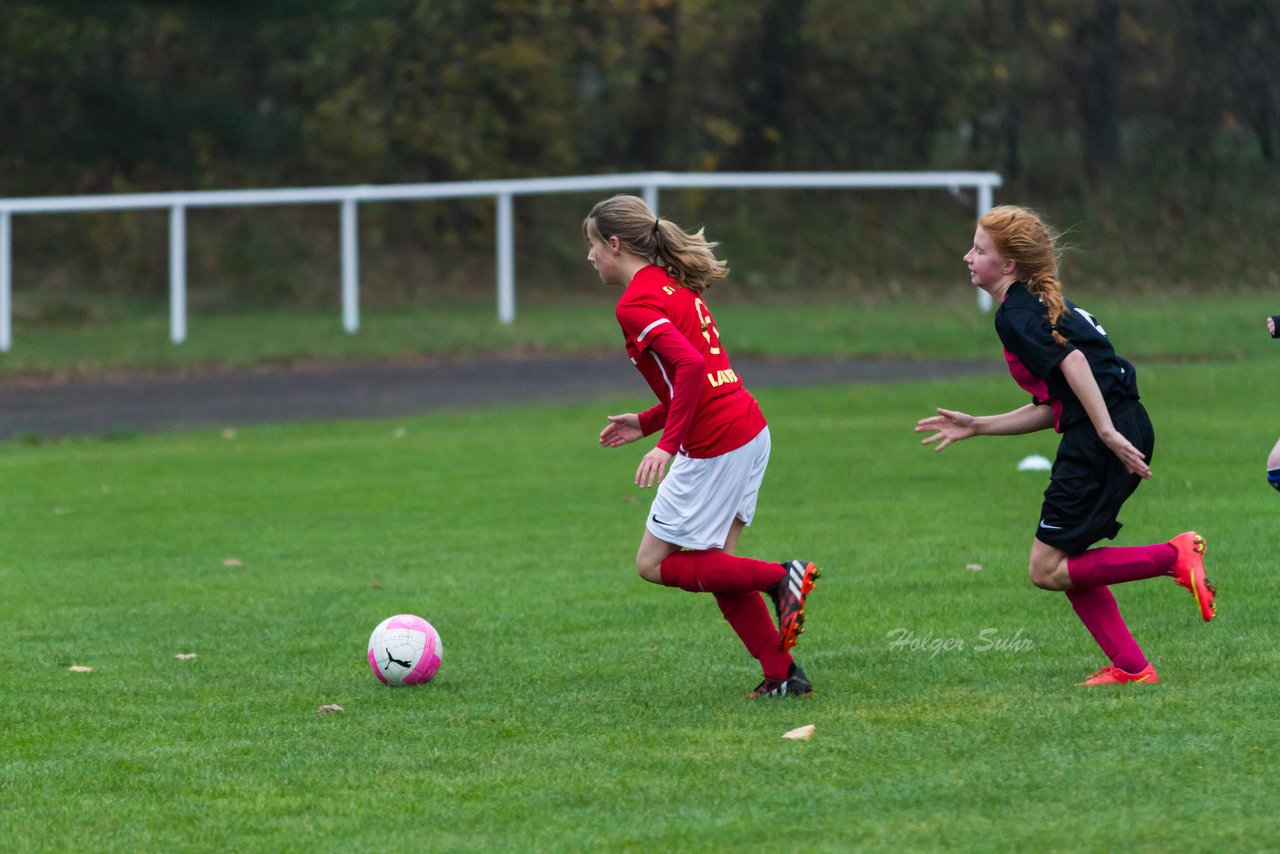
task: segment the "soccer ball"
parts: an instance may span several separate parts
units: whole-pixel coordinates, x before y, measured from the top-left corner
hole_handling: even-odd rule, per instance
[[[368,647],[368,662],[378,679],[388,685],[417,685],[429,682],[440,668],[443,650],[439,634],[429,622],[415,615],[403,614],[388,618],[378,625],[371,634]]]

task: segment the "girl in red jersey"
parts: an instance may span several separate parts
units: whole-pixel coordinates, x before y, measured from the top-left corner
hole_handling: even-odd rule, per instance
[[[1091,548],[1099,539],[1113,539],[1121,526],[1116,517],[1124,502],[1151,472],[1148,464],[1154,447],[1153,427],[1139,398],[1134,366],[1116,355],[1105,332],[1092,315],[1063,298],[1057,275],[1057,238],[1035,212],[1007,205],[992,209],[979,220],[972,247],[965,256],[973,284],[990,294],[997,305],[995,323],[1013,379],[1033,397],[1029,404],[1004,414],[977,417],[945,408],[917,423],[916,432],[933,432],[922,443],[936,443],[935,451],[972,436],[1022,434],[1052,427],[1062,435],[1030,552],[1029,566],[1032,583],[1045,590],[1064,591],[1073,608],[1111,662],[1081,684],[1092,685],[1160,681],[1126,626],[1108,585],[1166,575],[1191,592],[1204,622],[1215,616],[1215,590],[1205,576],[1202,557],[1206,540],[1192,530],[1168,542],[1144,546]]]
[[[811,561],[795,560],[780,564],[735,555],[742,529],[751,523],[770,450],[769,432],[759,406],[732,368],[717,326],[702,296],[709,285],[729,272],[701,231],[692,234],[655,215],[641,198],[621,194],[594,205],[582,227],[590,248],[587,258],[605,284],[625,288],[616,309],[630,358],[659,400],[644,412],[610,415],[598,439],[604,447],[620,447],[662,430],[657,444],[642,457],[634,479],[640,488],[658,485],[635,561],[638,573],[646,581],[688,591],[713,593],[723,615],[763,670],[763,680],[748,696],[808,696],[812,691],[809,679],[789,654],[804,624],[806,599],[820,573]],[[760,593],[770,594],[777,617],[777,625]]]

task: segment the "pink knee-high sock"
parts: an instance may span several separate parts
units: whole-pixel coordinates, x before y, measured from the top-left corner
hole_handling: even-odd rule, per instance
[[[1178,553],[1168,542],[1143,546],[1129,547],[1105,547],[1093,549],[1068,558],[1068,572],[1073,587],[1103,586],[1171,574]]]
[[[1125,624],[1113,595],[1107,586],[1093,586],[1076,588],[1065,592],[1078,616],[1113,665],[1131,673],[1137,673],[1147,666],[1147,660]]]
[[[675,587],[692,592],[728,593],[764,590],[777,583],[785,574],[786,570],[781,564],[732,555],[718,549],[674,552],[664,559],[660,567],[663,586]]]
[[[716,593],[715,598],[722,613],[753,658],[759,660],[765,677],[771,679],[786,679],[793,660],[790,654],[779,651],[780,639],[770,610],[759,591]]]

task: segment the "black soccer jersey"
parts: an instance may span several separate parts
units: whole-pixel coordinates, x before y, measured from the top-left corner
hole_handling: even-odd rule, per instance
[[[1069,301],[1066,310],[1058,319],[1056,330],[1069,342],[1064,346],[1054,340],[1045,307],[1039,297],[1029,292],[1021,281],[1010,286],[994,318],[996,330],[1002,342],[1011,374],[1017,383],[1030,394],[1037,405],[1049,405],[1053,408],[1056,431],[1061,432],[1083,419],[1087,420],[1087,414],[1060,370],[1060,363],[1072,350],[1079,350],[1085,355],[1109,411],[1139,397],[1135,370],[1131,364],[1116,354],[1103,329],[1090,314]]]

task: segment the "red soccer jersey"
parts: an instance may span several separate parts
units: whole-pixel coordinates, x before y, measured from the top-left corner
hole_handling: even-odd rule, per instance
[[[646,436],[662,428],[663,432],[657,446],[670,453],[682,452],[694,458],[716,457],[745,445],[767,425],[757,403],[732,368],[709,309],[697,293],[679,284],[657,265],[648,265],[637,272],[620,299],[615,313],[624,334],[628,354],[658,398],[659,404],[640,414],[640,426]]]

